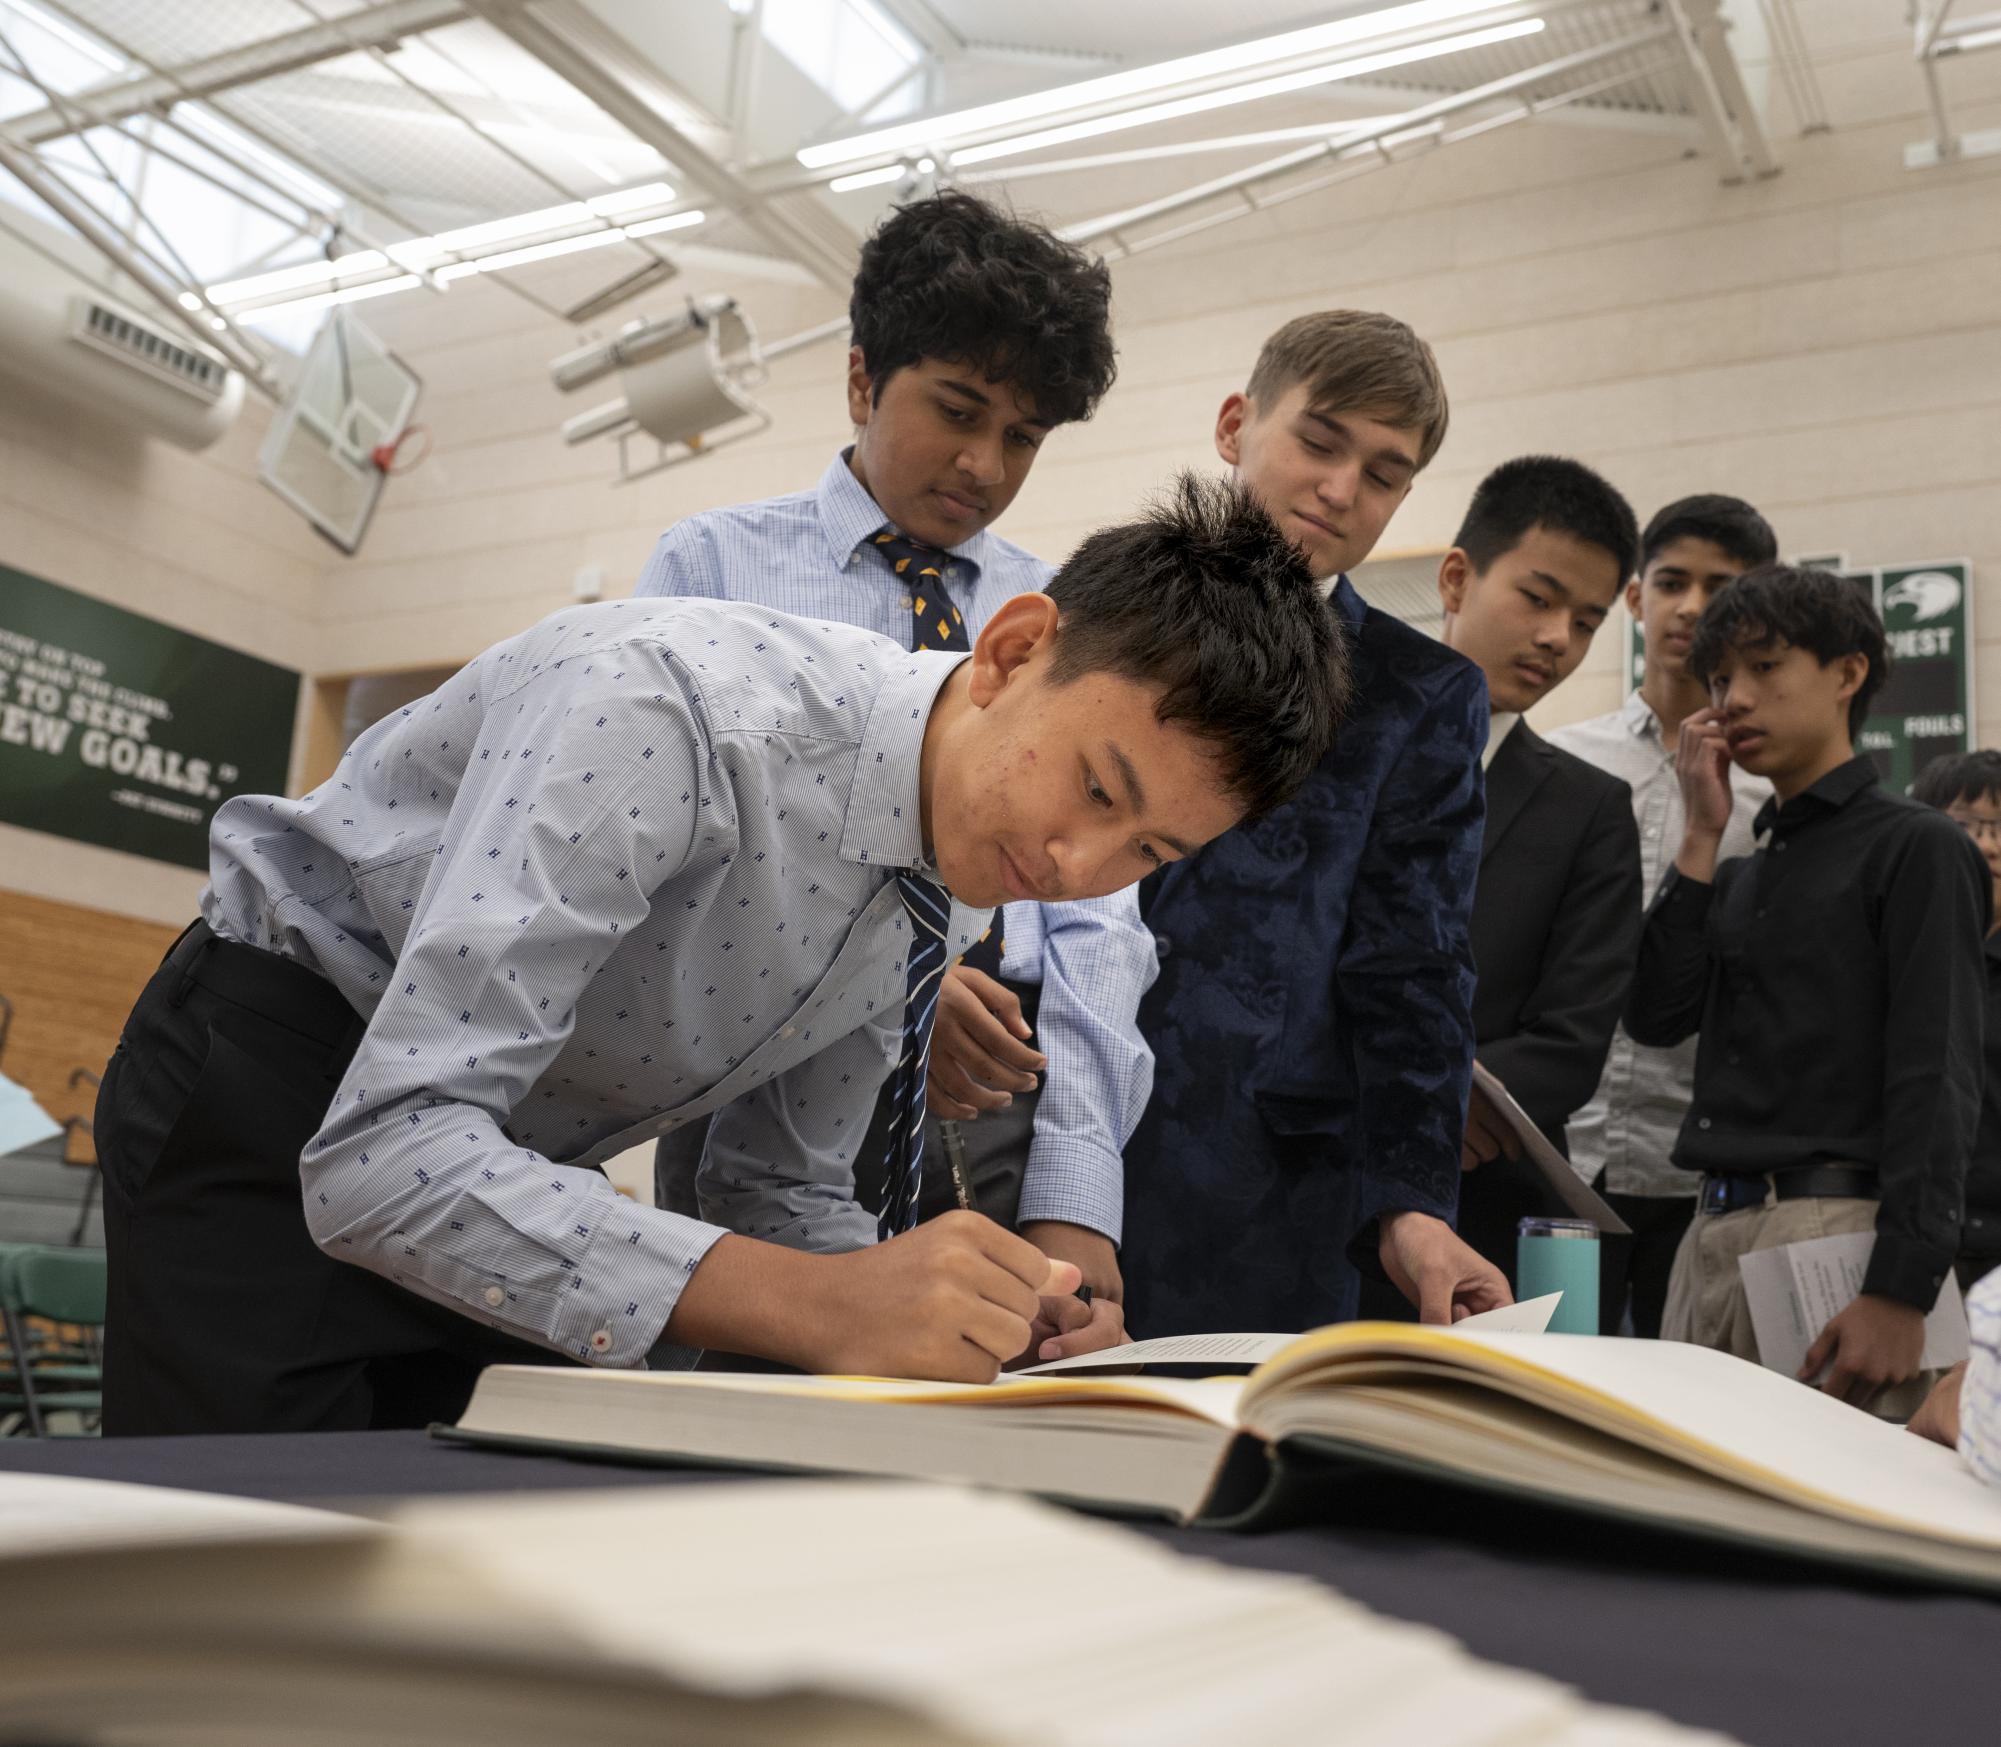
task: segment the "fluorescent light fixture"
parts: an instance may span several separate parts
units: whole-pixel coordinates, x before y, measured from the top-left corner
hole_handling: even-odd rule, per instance
[[[391,245],[387,251],[361,250],[330,260],[314,260],[208,287],[210,301],[235,304],[288,291],[336,285],[341,279],[378,271],[389,265],[420,272],[449,254],[467,254],[483,245],[583,224],[672,202],[676,191],[666,183],[656,182],[613,193]],[[670,214],[667,221],[648,220],[638,227],[596,229],[562,241],[553,253],[597,246],[630,235],[645,235],[702,222],[700,214]],[[459,277],[482,266],[478,262],[440,269],[439,278]]]
[[[1499,0],[1411,0],[1405,4],[1379,9],[1324,24],[1044,90],[1014,98],[805,147],[796,153],[798,163],[809,169],[821,169],[915,146],[928,147],[1082,108],[1289,60],[1372,38],[1494,10]]]
[[[203,298],[192,292],[184,292],[179,295],[178,300],[182,308],[191,312],[200,311],[204,306]]]
[[[1245,84],[1049,128],[953,152],[952,165],[961,167],[1279,95],[1535,34],[1545,29],[1545,20],[1533,18],[1418,45],[1328,64]]]
[[[211,302],[237,302],[309,286],[322,286],[341,278],[378,270],[388,264],[387,258],[377,250],[362,250],[331,260],[319,259],[207,287]]]
[[[665,232],[691,228],[705,222],[706,214],[704,210],[694,209],[644,221],[624,227],[624,235],[631,240]]]
[[[579,225],[626,211],[669,203],[675,196],[674,188],[664,183],[654,183],[630,190],[470,225],[391,246],[388,253],[400,265],[415,267],[444,255],[469,253],[488,245]]]
[[[2001,44],[2001,28],[1976,29],[1963,35],[1947,35],[1941,38],[1940,47],[1956,52],[1976,51]]]
[[[886,166],[854,173],[835,178],[827,185],[830,192],[838,194],[896,182],[906,174],[906,165],[900,161]]]
[[[292,312],[367,300],[415,288],[423,282],[417,274],[406,274],[392,278],[268,305],[244,313],[236,319],[246,322],[254,322],[281,312]]]
[[[596,215],[608,217],[631,211],[670,203],[675,198],[676,190],[665,182],[654,182],[590,199],[585,203]]]
[[[476,261],[456,264],[460,268],[470,267],[480,272],[491,272],[597,248],[625,240],[627,234],[623,229],[613,228],[535,244],[480,257]],[[451,266],[441,270],[440,277],[457,276]]]
[[[438,266],[433,278],[443,285],[484,272],[498,271],[665,232],[691,228],[705,222],[706,212],[697,209],[650,218],[626,227],[607,227]],[[212,301],[242,301],[249,298],[324,281],[334,273],[381,269],[390,263],[376,251],[366,251],[329,263],[312,263],[209,289]],[[389,278],[264,304],[244,313],[245,321],[283,311],[310,309],[413,289],[424,283],[419,273],[407,272]],[[442,239],[420,239],[410,245],[393,245],[390,252],[398,265],[410,265],[402,253]],[[658,193],[649,190],[645,204],[655,204]]]

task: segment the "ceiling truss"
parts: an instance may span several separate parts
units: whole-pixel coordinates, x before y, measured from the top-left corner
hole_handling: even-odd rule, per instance
[[[251,101],[260,86],[356,56],[374,64],[377,83],[467,134],[560,206],[588,195],[507,131],[508,105],[425,88],[394,52],[435,32],[482,25],[552,73],[616,134],[664,160],[684,206],[736,221],[755,247],[837,291],[852,274],[855,226],[827,197],[830,183],[861,168],[917,188],[945,179],[973,185],[1210,155],[1237,163],[1163,195],[1067,223],[1065,232],[1114,258],[1153,249],[1387,166],[1518,122],[1559,116],[1593,125],[1663,129],[1685,138],[1731,183],[1774,174],[1779,165],[1731,48],[1718,0],[1509,0],[1398,36],[1423,63],[1341,88],[1369,97],[1378,114],[1256,132],[1255,109],[1234,110],[1204,135],[1134,133],[1096,152],[1033,150],[992,165],[953,167],[953,138],[811,170],[789,158],[757,160],[746,144],[766,66],[761,0],[734,7],[724,89],[704,104],[580,0],[385,0],[331,17],[295,0],[296,26],[169,65],[106,33],[104,0],[31,0],[116,53],[128,70],[66,95],[42,86],[42,106],[0,124],[0,164],[48,205],[128,282],[267,393],[279,392],[271,346],[232,315],[145,225],[143,192],[127,188],[122,218],[101,199],[108,164],[80,162],[77,146],[109,134],[212,179],[202,165],[219,157],[248,182],[235,191],[333,260],[376,254],[389,278],[396,246],[436,228],[374,175],[313,149],[311,136]],[[924,53],[891,84],[923,79],[929,97],[967,60],[1031,64],[1019,51],[967,41],[932,0],[874,0]],[[1917,42],[1938,113],[1937,158],[1973,149],[1971,139],[1950,134],[1934,64],[2001,19],[1948,21],[1954,0],[1922,0]],[[499,280],[555,317],[579,322],[672,275],[675,245],[630,239],[641,253],[600,293],[567,311],[546,302],[509,270]],[[1085,121],[1108,130],[1163,94],[1157,90],[1037,122]],[[1470,28],[1529,20],[1526,46],[1458,51]],[[1759,0],[1780,56],[1798,45],[1790,0]],[[1104,67],[1085,60],[1022,82],[1033,88],[1093,76]],[[0,0],[0,66],[33,79],[6,37],[10,0]],[[448,251],[416,276],[437,289],[468,257]],[[820,135],[867,126],[886,89]],[[766,349],[772,355],[841,331],[837,321]],[[1198,100],[1219,82],[1186,87]],[[591,219],[565,236],[612,224]]]

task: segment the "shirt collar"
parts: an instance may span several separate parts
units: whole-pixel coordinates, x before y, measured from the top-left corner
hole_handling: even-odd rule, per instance
[[[1490,718],[1490,730],[1482,755],[1482,771],[1489,770],[1503,744],[1522,719],[1520,712],[1494,712]]]
[[[840,848],[845,860],[930,871],[922,839],[921,758],[925,730],[939,690],[957,667],[970,656],[964,651],[891,652],[876,694],[858,752]]]
[[[1338,573],[1327,587],[1327,599],[1351,631],[1359,630],[1368,607],[1345,573]]]
[[[1621,712],[1624,725],[1637,738],[1651,738],[1664,743],[1664,738],[1658,718],[1637,687],[1629,696]]]
[[[854,554],[887,524],[889,518],[853,472],[849,464],[853,446],[840,450],[824,473],[817,490],[818,512],[830,555],[837,570],[846,568]],[[992,535],[984,528],[966,541],[946,549],[955,562],[969,567],[968,585],[976,582],[988,556]]]
[[[1866,754],[1859,754],[1829,772],[1782,807],[1775,795],[1760,808],[1753,829],[1760,836],[1780,825],[1792,828],[1815,816],[1839,810],[1880,780],[1874,761]]]

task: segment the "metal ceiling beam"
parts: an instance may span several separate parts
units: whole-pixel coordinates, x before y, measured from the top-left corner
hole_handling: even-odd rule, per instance
[[[135,79],[109,81],[71,96],[76,121],[49,107],[7,122],[5,131],[19,144],[33,146],[67,136],[81,127],[114,122],[182,101],[207,98],[245,85],[344,56],[358,48],[388,48],[411,36],[464,20],[469,15],[462,0],[389,0],[384,4],[343,16],[336,22],[315,24]]]
[[[1719,157],[1730,167],[1723,178],[1727,182],[1775,175],[1779,168],[1726,39],[1727,27],[1717,0],[1663,0],[1665,13],[1674,26],[1684,54],[1683,78],[1692,104]]]
[[[1953,127],[1938,70],[1941,60],[1972,52],[2001,48],[2001,13],[1962,19],[1947,28],[1955,0],[1936,0],[1934,5],[1921,0],[1914,12],[1914,53],[1926,86],[1927,98],[1935,125],[1934,139],[1912,143],[1905,150],[1906,168],[1920,169],[2001,153],[2001,129],[1962,132]]]
[[[636,50],[588,14],[562,0],[531,11],[502,0],[470,0],[475,13],[549,68],[640,140],[657,151],[714,202],[729,207],[757,236],[799,261],[830,287],[845,290],[852,278],[853,261],[791,215],[771,207],[751,184],[662,117],[660,110],[646,100],[649,66]]]
[[[1263,209],[1278,200],[1260,196],[1259,190],[1318,164],[1368,154],[1372,165],[1389,160],[1401,138],[1438,140],[1446,116],[1505,99],[1517,100],[1497,121],[1530,118],[1541,108],[1571,99],[1559,92],[1544,100],[1517,96],[1534,86],[1667,43],[1675,35],[1672,25],[1659,24],[1439,99],[1415,109],[1348,128],[1321,141],[1138,206],[1060,228],[1059,234],[1076,243],[1102,243],[1109,259],[1131,254],[1194,230]],[[1235,201],[1224,214],[1161,235],[1137,238],[1135,228],[1201,204],[1231,197]],[[1638,75],[1619,69],[1604,83],[1608,86]],[[1290,187],[1277,198],[1289,198],[1308,189]],[[1355,171],[1330,172],[1330,180]]]
[[[117,270],[138,286],[201,347],[219,355],[266,394],[277,399],[278,387],[264,361],[231,326],[220,330],[206,329],[178,302],[183,285],[98,210],[78,196],[31,153],[0,138],[0,169],[12,174]]]

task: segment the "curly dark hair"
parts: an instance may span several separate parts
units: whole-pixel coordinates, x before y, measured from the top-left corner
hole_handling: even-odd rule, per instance
[[[1046,589],[1062,611],[1049,671],[1055,685],[1101,670],[1162,691],[1155,718],[1181,724],[1211,744],[1232,790],[1254,817],[1288,800],[1327,752],[1353,691],[1346,631],[1315,585],[1303,557],[1255,497],[1234,482],[1184,472],[1137,520],[1093,532],[1074,552]]]
[[[1810,652],[1822,666],[1850,654],[1865,655],[1869,668],[1849,707],[1850,736],[1858,734],[1870,704],[1888,676],[1889,659],[1884,626],[1863,586],[1827,571],[1773,563],[1757,567],[1724,586],[1709,601],[1695,628],[1687,660],[1688,672],[1707,686],[1726,650],[1765,649],[1780,641]]]
[[[1507,461],[1488,474],[1477,488],[1454,540],[1481,575],[1500,557],[1516,548],[1535,527],[1570,537],[1607,553],[1616,562],[1621,586],[1633,570],[1639,546],[1638,522],[1626,499],[1600,475],[1576,460],[1551,456],[1526,456]]]
[[[961,191],[949,191],[896,208],[864,243],[849,302],[853,342],[861,350],[877,401],[893,372],[927,358],[967,362],[995,381],[1010,383],[1032,403],[1038,420],[1053,425],[1088,419],[1115,377],[1114,348],[1109,329],[1110,277],[1105,265],[1041,227]]]

